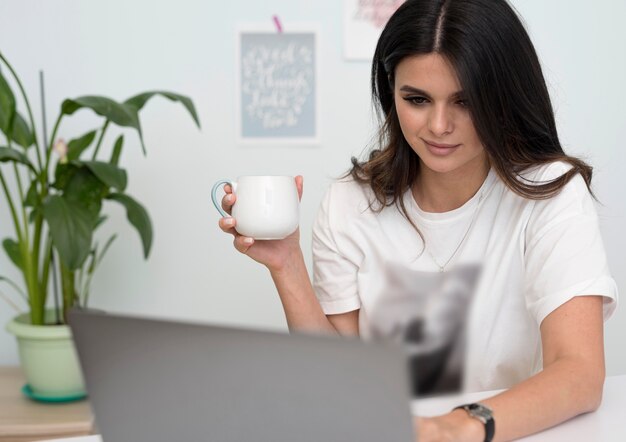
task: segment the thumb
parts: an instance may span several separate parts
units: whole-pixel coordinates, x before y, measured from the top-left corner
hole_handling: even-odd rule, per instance
[[[299,175],[295,177],[296,185],[298,193],[298,196],[300,200],[302,199],[303,191],[303,177],[300,175]]]

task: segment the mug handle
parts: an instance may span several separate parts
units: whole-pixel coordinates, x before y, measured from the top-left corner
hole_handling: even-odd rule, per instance
[[[230,180],[220,180],[215,183],[212,189],[211,194],[211,198],[213,203],[215,207],[218,211],[223,217],[232,217],[228,213],[224,211],[220,204],[217,200],[217,193],[220,187],[225,184],[229,184],[234,192],[235,188],[234,183]]]

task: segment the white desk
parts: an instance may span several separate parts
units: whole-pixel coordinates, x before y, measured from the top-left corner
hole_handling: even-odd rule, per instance
[[[602,405],[596,412],[579,416],[560,425],[520,440],[524,442],[570,442],[587,441],[622,442],[626,440],[626,375],[609,377],[606,379]],[[413,412],[423,416],[431,416],[445,413],[455,406],[464,403],[478,401],[494,394],[496,392],[482,392],[469,394],[434,398],[415,401],[412,405]],[[54,440],[54,442],[103,442],[99,435]]]
[[[626,375],[608,377],[605,382],[602,404],[596,412],[578,416],[562,424],[531,436],[518,440],[526,442],[577,442],[582,441],[622,442],[626,440]],[[483,392],[456,396],[432,398],[414,402],[412,406],[413,413],[422,416],[432,416],[445,413],[455,406],[465,403],[475,402],[490,396],[497,392]]]

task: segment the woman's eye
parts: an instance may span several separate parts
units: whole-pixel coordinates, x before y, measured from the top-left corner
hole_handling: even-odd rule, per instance
[[[427,102],[427,99],[424,97],[416,96],[418,97],[406,97],[405,100],[413,104],[417,105],[421,105]]]
[[[468,103],[467,100],[459,100],[458,99],[457,104],[463,107],[468,107]]]

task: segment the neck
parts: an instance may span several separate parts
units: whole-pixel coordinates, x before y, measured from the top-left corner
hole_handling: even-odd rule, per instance
[[[431,170],[421,164],[420,173],[412,189],[413,197],[421,209],[427,212],[441,213],[453,210],[462,206],[474,196],[483,184],[489,171],[489,162],[484,158],[480,158],[478,164],[469,164],[459,170],[442,173]]]

